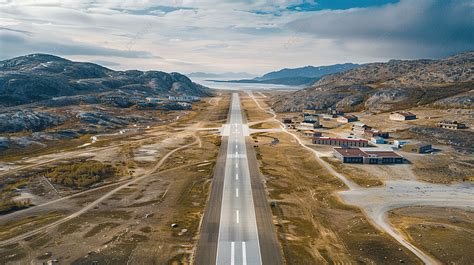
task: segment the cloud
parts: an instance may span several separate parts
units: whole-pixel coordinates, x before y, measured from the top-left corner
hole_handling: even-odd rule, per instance
[[[29,35],[33,34],[29,31],[21,30],[13,29],[5,27],[0,27],[0,31],[7,31],[21,33],[28,35]]]
[[[301,3],[293,5],[289,5],[286,9],[288,10],[302,12],[307,12],[323,10],[338,10],[349,9],[359,7],[381,6],[390,3],[395,3],[399,0],[368,0],[346,1],[322,0],[318,0],[316,1],[305,1]]]
[[[359,8],[340,11],[325,11],[317,12],[312,16],[290,22],[286,26],[295,32],[311,34],[316,37],[337,40],[340,46],[349,49],[353,48],[358,51],[375,55],[386,54],[398,57],[426,56],[437,57],[473,48],[474,39],[473,6],[473,1],[451,0],[442,1],[430,0],[409,1],[404,0],[398,3],[386,5],[381,7]]]
[[[297,67],[303,65],[323,65],[347,62],[361,63],[399,58],[435,58],[460,51],[474,50],[472,14],[474,5],[472,0],[423,0],[411,1],[381,0],[340,1],[326,0],[161,0],[158,6],[154,0],[131,1],[92,0],[0,0],[0,57],[4,58],[36,52],[51,53],[75,60],[104,61],[121,69],[149,69],[186,72],[207,71],[242,71],[260,73],[286,67]]]
[[[119,50],[75,42],[69,43],[63,43],[47,41],[38,41],[33,38],[27,37],[21,34],[6,32],[2,30],[0,33],[1,44],[0,59],[5,59],[30,53],[47,53],[64,56],[75,55],[103,56],[131,58],[157,58],[150,53],[145,51]]]
[[[195,8],[187,7],[180,7],[166,6],[156,5],[158,6],[153,6],[145,8],[140,8],[136,9],[132,8],[127,9],[125,8],[112,8],[112,10],[117,10],[115,11],[123,12],[136,15],[147,15],[158,16],[162,16],[168,13],[174,12],[180,10],[195,10]]]
[[[214,44],[209,44],[205,46],[205,48],[210,49],[220,49],[229,47],[229,45],[225,43],[216,43]]]

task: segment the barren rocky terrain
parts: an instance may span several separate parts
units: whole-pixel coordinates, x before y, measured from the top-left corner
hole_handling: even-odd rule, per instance
[[[32,153],[25,157],[12,160],[0,168],[2,202],[26,202],[2,212],[0,218],[0,263],[5,264],[56,262],[71,264],[121,263],[189,264],[192,258],[200,221],[207,197],[220,140],[215,130],[206,128],[222,125],[228,113],[229,98],[226,94],[195,104],[191,110],[171,112],[160,115],[164,122],[152,124],[147,128],[139,130],[126,130],[121,134],[100,134],[98,140],[87,145],[76,145],[72,148],[63,149],[55,145],[55,152],[46,154]]]
[[[278,111],[299,111],[303,109],[325,109],[329,107],[337,107],[347,111],[368,110],[375,112],[382,112],[429,104],[442,108],[460,107],[465,108],[472,108],[473,104],[472,97],[472,90],[474,86],[474,52],[467,52],[438,60],[392,60],[386,63],[370,63],[351,70],[326,76],[312,86],[288,95],[283,95],[275,98],[273,108]]]
[[[99,134],[122,134],[126,131],[142,130],[151,125],[161,124],[171,119],[178,118],[180,114],[168,115],[174,111],[190,110],[192,104],[175,100],[167,100],[167,96],[190,96],[199,97],[213,94],[209,89],[193,82],[185,76],[178,73],[168,73],[157,71],[115,71],[96,64],[70,61],[56,56],[44,54],[31,54],[0,62],[0,155],[4,158],[17,156],[42,150],[46,151],[52,146],[73,146],[97,140]],[[146,100],[153,97],[153,101]]]
[[[364,257],[364,262],[387,263],[395,256],[386,240],[386,245],[376,244],[380,248],[375,252],[385,256],[383,261],[376,261],[380,256],[371,256],[365,252],[366,248],[362,244],[376,241],[378,233],[366,232],[372,236],[370,240],[363,239],[362,235],[357,235],[357,241],[353,241],[344,233],[356,234],[362,226],[367,231],[374,228],[385,236],[395,239],[400,246],[398,252],[406,250],[418,258],[400,256],[399,263],[411,263],[421,262],[427,264],[468,264],[473,257],[468,254],[473,242],[467,237],[459,237],[461,228],[464,233],[472,233],[472,173],[472,154],[456,147],[450,140],[441,140],[435,144],[435,152],[428,154],[418,154],[397,151],[409,161],[403,165],[389,165],[346,164],[333,157],[331,146],[311,144],[311,138],[293,129],[285,129],[281,126],[283,133],[271,132],[254,135],[256,149],[262,156],[262,172],[266,177],[270,196],[278,205],[274,213],[280,221],[281,242],[285,252],[285,259],[299,262],[306,256],[306,263],[321,260],[331,262],[355,259]],[[461,118],[469,124],[473,121],[469,110],[445,110],[424,108],[414,108],[419,117],[417,120],[401,122],[387,120],[388,114],[358,113],[364,122],[405,137],[415,137],[426,141],[428,136],[409,128],[434,128],[437,121],[446,117],[453,118]],[[339,125],[333,121],[323,120],[324,128],[316,130],[326,135],[333,135],[338,137],[349,136],[350,125]],[[350,209],[349,204],[362,211],[364,217],[360,220],[349,219],[352,225],[345,225],[344,211]],[[274,113],[269,109],[265,109],[267,113],[279,118],[292,117],[296,120],[301,119],[301,113]],[[315,249],[312,245],[319,245],[315,239],[331,241],[331,249],[327,250],[320,247]],[[332,216],[331,223],[338,223],[330,228],[321,227],[321,221],[328,216]],[[263,106],[269,105],[268,98],[253,96],[256,104]],[[457,131],[444,130],[443,136],[452,133],[468,135],[472,133],[471,129]],[[302,238],[302,234],[308,234],[317,227],[316,232],[324,231],[323,235]],[[255,123],[252,127],[267,127],[270,123],[271,117],[260,125]],[[325,197],[319,198],[324,184],[324,192],[331,191]],[[387,143],[373,148],[391,148]],[[454,247],[442,241],[449,237]],[[446,212],[453,213],[448,217],[439,217],[438,212],[446,216]],[[329,183],[337,185],[336,191],[329,188]],[[280,139],[277,144],[270,143],[274,137]],[[295,186],[306,178],[312,181]],[[322,215],[318,212],[321,208],[329,208]],[[336,239],[346,242],[339,248]],[[332,176],[341,181],[335,183],[330,181]],[[317,204],[322,204],[313,210],[306,210]],[[280,145],[285,145],[281,152],[276,152]],[[343,203],[344,208],[339,208],[336,202]],[[299,149],[298,151],[290,149],[290,144]],[[298,203],[292,203],[295,197],[299,198]],[[305,169],[318,167],[307,173]],[[337,208],[338,215],[330,215]],[[360,246],[358,250],[352,249],[353,245]],[[346,252],[352,253],[347,257],[343,257]],[[368,221],[368,227],[364,227],[364,221]],[[368,249],[375,250],[375,246],[371,245]],[[303,211],[311,211],[304,216]],[[351,214],[352,218],[356,218],[356,214]],[[306,154],[309,149],[313,154]],[[336,196],[334,200],[329,194]]]
[[[56,56],[45,54],[33,54],[6,60],[0,62],[0,106],[11,106],[42,101],[64,96],[86,95],[110,92],[119,92],[139,96],[160,96],[177,95],[208,96],[211,92],[203,86],[194,83],[187,77],[178,73],[167,73],[159,71],[140,71],[136,70],[122,71],[116,71],[91,63],[75,62]]]

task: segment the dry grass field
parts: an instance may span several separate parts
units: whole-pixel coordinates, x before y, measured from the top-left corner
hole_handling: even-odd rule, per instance
[[[253,136],[261,166],[261,170],[264,175],[268,191],[269,201],[277,201],[277,206],[273,210],[286,261],[290,264],[352,263],[371,263],[375,264],[390,263],[397,263],[401,260],[410,264],[419,262],[407,250],[399,250],[399,245],[388,236],[383,234],[372,226],[358,209],[344,205],[334,193],[339,190],[344,189],[343,183],[336,178],[331,176],[315,161],[310,152],[301,148],[291,137],[284,133],[262,134]],[[281,142],[276,145],[270,145],[272,137],[278,138]]]
[[[472,249],[474,249],[474,212],[451,208],[417,207],[410,207],[395,210],[390,212],[389,217],[390,221],[411,241],[424,250],[431,254],[445,264],[474,264],[474,255],[472,255]]]
[[[400,152],[409,162],[402,165],[368,165],[344,164],[332,157],[332,146],[312,145],[309,137],[305,137],[300,133],[294,132],[308,146],[316,151],[332,168],[352,181],[359,186],[358,190],[362,193],[384,188],[386,181],[390,183],[410,183],[421,186],[427,182],[438,184],[453,184],[472,181],[472,155],[447,145],[434,143],[435,152],[428,154],[417,154]],[[389,220],[395,228],[405,239],[431,256],[446,264],[472,264],[472,256],[468,249],[472,248],[472,213],[454,208],[443,208],[428,206],[404,208],[389,211]],[[359,116],[361,121],[378,129],[390,131],[392,136],[404,139],[430,141],[421,136],[405,133],[414,126],[434,127],[439,120],[446,119],[452,119],[461,121],[471,126],[473,120],[472,111],[466,110],[445,110],[425,108],[418,108],[410,110],[418,116],[418,120],[402,122],[390,121],[387,113],[375,114],[364,112],[355,114]],[[325,136],[347,137],[350,133],[351,124],[342,125],[325,119],[322,123],[325,128],[317,129]],[[456,204],[455,199],[464,200],[462,189],[456,192],[453,188],[451,192],[447,191],[452,204]],[[388,198],[395,198],[388,196],[394,188],[390,186],[387,190],[368,200]],[[301,113],[278,113],[278,117],[295,116],[297,121],[302,120]],[[291,158],[285,155],[278,164],[291,162]],[[294,208],[303,206],[308,199],[295,204]],[[414,187],[415,191],[411,192],[410,196],[417,197],[416,192],[419,187]],[[290,151],[291,154],[303,155],[301,151]],[[400,196],[404,196],[402,192],[407,192],[406,188],[401,187]],[[346,242],[348,247],[358,243],[354,242]],[[427,191],[420,191],[420,199]],[[280,155],[278,151],[268,153],[275,155]],[[365,242],[362,236],[358,242]],[[284,177],[292,174],[285,172]],[[278,174],[279,170],[275,170],[273,174]],[[299,172],[304,167],[298,166]],[[429,204],[436,205],[436,200]],[[473,130],[467,128],[466,133]],[[469,187],[469,183],[465,183],[465,187]],[[417,204],[415,198],[412,205]],[[380,147],[391,148],[386,145]],[[261,156],[265,161],[265,155]],[[290,184],[284,188],[290,188]],[[339,238],[345,239],[344,235]],[[377,263],[388,263],[378,261]],[[364,200],[363,196],[359,199]]]
[[[330,175],[314,158],[312,153],[298,145],[292,136],[282,133],[260,133],[252,135],[256,152],[265,181],[268,192],[269,201],[275,201],[277,206],[272,208],[286,262],[290,264],[354,263],[366,263],[373,264],[406,262],[411,264],[419,262],[410,252],[400,247],[395,241],[372,226],[358,209],[343,204],[337,195],[337,191],[345,189],[344,184],[338,179]],[[247,102],[247,107],[249,120],[268,117],[268,115],[255,114],[252,112],[263,112],[251,102]],[[273,138],[279,138],[279,143],[275,145],[270,144]]]
[[[92,151],[97,147],[92,146],[88,157],[102,162],[113,161],[115,166],[132,173],[91,189],[76,190],[79,195],[75,196],[70,192],[63,195],[69,197],[60,202],[32,208],[12,215],[0,216],[0,239],[4,240],[61,219],[83,208],[119,186],[145,174],[150,175],[115,192],[91,209],[74,218],[17,242],[0,246],[0,263],[40,263],[56,259],[61,263],[90,264],[190,264],[202,215],[208,196],[214,164],[220,144],[220,136],[212,132],[195,130],[204,127],[220,126],[226,120],[228,109],[229,95],[224,94],[210,102],[203,102],[171,124],[151,128],[140,137],[121,138],[119,147],[115,141],[109,142],[110,150],[106,154]],[[170,155],[161,166],[157,168],[157,162],[169,152],[190,143],[189,147],[178,150]],[[36,170],[28,168],[22,171]],[[60,190],[59,184],[53,184]],[[107,148],[107,144],[99,148]],[[65,157],[60,161],[67,161]]]

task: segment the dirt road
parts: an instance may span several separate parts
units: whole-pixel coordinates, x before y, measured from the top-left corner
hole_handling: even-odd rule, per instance
[[[19,235],[0,242],[0,246],[3,246],[11,244],[50,229],[68,221],[81,215],[92,209],[119,191],[127,187],[148,177],[157,171],[170,156],[174,153],[178,151],[199,143],[198,137],[194,136],[195,140],[193,142],[180,147],[174,149],[170,151],[164,156],[147,172],[143,175],[137,178],[127,181],[123,184],[90,203],[81,209],[69,215],[54,222]]]
[[[341,180],[350,189],[339,193],[347,204],[355,205],[361,209],[374,226],[387,233],[418,257],[424,264],[440,264],[440,262],[414,245],[403,237],[398,231],[391,226],[386,217],[388,211],[397,208],[408,206],[421,205],[425,205],[441,207],[455,207],[471,209],[474,204],[474,185],[470,184],[460,185],[434,185],[416,181],[398,181],[386,182],[386,186],[375,188],[363,188],[335,170],[330,164],[321,159],[321,154],[317,151],[305,145],[298,135],[287,130],[283,124],[277,119],[277,115],[272,111],[263,108],[255,97],[252,92],[247,92],[259,109],[272,115],[274,120],[279,123],[282,130],[293,137],[297,141],[299,145],[313,153],[316,160],[330,173]]]

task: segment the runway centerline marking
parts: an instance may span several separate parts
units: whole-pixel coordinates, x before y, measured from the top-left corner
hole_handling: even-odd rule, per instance
[[[231,265],[234,265],[235,263],[235,242],[231,242]]]
[[[229,120],[230,128],[228,136],[225,170],[224,177],[223,190],[217,246],[216,265],[240,265],[245,264],[262,265],[262,257],[260,252],[259,235],[257,224],[255,204],[254,203],[252,193],[251,176],[248,162],[247,146],[248,126],[242,115],[242,111],[238,93],[233,93]],[[241,223],[240,220],[241,211],[243,217]],[[250,245],[247,252],[246,245]],[[241,243],[245,240],[245,244]],[[231,193],[235,190],[234,194]],[[246,248],[241,250],[242,247]]]
[[[242,259],[243,265],[247,265],[246,254],[246,243],[244,242],[242,242]]]

